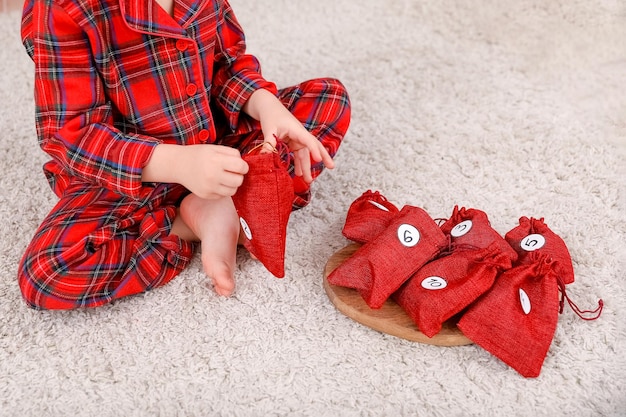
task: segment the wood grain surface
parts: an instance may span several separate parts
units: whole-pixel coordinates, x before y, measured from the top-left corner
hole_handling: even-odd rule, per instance
[[[324,288],[330,300],[340,312],[359,323],[378,331],[412,341],[439,346],[458,346],[472,344],[473,342],[461,333],[454,323],[449,321],[444,324],[441,331],[431,338],[420,332],[415,323],[397,303],[390,299],[387,300],[381,309],[371,309],[356,290],[350,288],[332,285],[326,280],[329,274],[357,251],[360,245],[356,244],[350,244],[333,254],[329,259],[324,269]]]

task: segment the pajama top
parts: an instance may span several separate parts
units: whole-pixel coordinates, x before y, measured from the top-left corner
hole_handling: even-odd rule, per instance
[[[263,139],[260,124],[240,111],[252,93],[261,87],[274,93],[283,104],[334,156],[351,121],[348,94],[338,79],[314,79],[277,91],[276,86],[262,77],[257,59],[245,52],[245,38],[227,0],[175,0],[173,18],[153,0],[25,0],[22,25],[23,42],[35,65],[35,94],[36,122],[39,144],[52,158],[43,168],[59,200],[39,226],[18,267],[18,282],[27,305],[39,309],[67,309],[97,306],[164,285],[180,273],[191,261],[196,245],[170,233],[180,201],[189,191],[179,184],[141,183],[142,171],[158,143],[186,145],[214,143],[235,147],[244,153]],[[309,185],[295,176],[293,209],[306,206],[310,198]],[[293,156],[288,152],[282,156],[294,178]],[[314,163],[310,170],[315,179],[323,169],[323,163]]]
[[[44,168],[53,189],[60,197],[73,179],[100,186],[131,198],[143,198],[151,193],[149,184],[142,184],[141,175],[154,147],[161,143],[184,145],[215,142],[217,136],[236,129],[242,108],[255,89],[264,88],[276,93],[276,86],[262,77],[258,60],[247,53],[244,34],[227,0],[175,0],[173,18],[153,0],[27,0],[23,11],[22,40],[35,65],[35,96],[37,133],[40,146],[53,158]]]

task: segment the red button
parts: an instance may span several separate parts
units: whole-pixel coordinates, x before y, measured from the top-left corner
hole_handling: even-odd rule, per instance
[[[190,96],[192,96],[196,94],[197,90],[197,86],[194,84],[188,84],[186,88],[186,93]]]
[[[208,140],[209,136],[209,131],[205,129],[204,129],[200,131],[198,136],[200,140],[200,141],[204,142]]]
[[[180,52],[187,50],[189,45],[188,46],[188,42],[179,39],[176,43],[176,47]]]

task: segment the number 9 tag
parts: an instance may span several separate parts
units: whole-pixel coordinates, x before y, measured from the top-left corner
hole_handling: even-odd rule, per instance
[[[397,233],[398,238],[402,245],[406,247],[413,247],[417,245],[420,239],[420,234],[417,228],[409,224],[403,224],[399,226]]]

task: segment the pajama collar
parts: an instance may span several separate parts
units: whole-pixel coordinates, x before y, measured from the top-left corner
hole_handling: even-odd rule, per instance
[[[173,18],[160,7],[158,5],[155,0],[148,1],[144,0],[119,0],[121,12],[130,28],[140,32],[157,33],[175,36],[175,37],[186,36],[185,28],[191,24],[201,10],[211,3],[211,0],[175,0]]]

